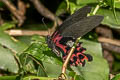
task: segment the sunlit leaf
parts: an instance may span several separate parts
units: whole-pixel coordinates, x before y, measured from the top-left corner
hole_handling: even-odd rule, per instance
[[[115,0],[115,8],[120,8],[120,1],[119,0]]]
[[[112,80],[119,80],[120,78],[120,73],[116,75]]]
[[[19,68],[18,69],[18,65],[15,59],[13,54],[15,53],[13,53],[8,49],[4,48],[1,44],[0,46],[0,69],[11,72],[16,73],[17,73]]]
[[[27,53],[27,54],[31,55],[37,59],[37,60],[42,61],[42,64],[40,63],[42,66],[43,63],[44,67],[40,69],[46,72],[44,73],[47,73],[48,76],[54,76],[55,77],[57,75],[58,77],[61,71],[61,66],[60,65],[62,64],[59,58],[57,58],[57,56],[53,53],[52,53],[45,42],[45,39],[43,37],[37,36],[39,37],[35,36],[31,39],[34,40],[30,47],[23,53]],[[25,60],[24,61],[21,55],[22,62],[26,61]],[[40,73],[43,74],[43,73],[44,72]],[[22,64],[24,64],[23,62]],[[56,74],[57,72],[58,74]]]
[[[119,29],[120,27],[120,23],[117,23],[112,11],[108,9],[106,9],[100,8],[97,13],[97,14],[105,16],[104,17],[104,21],[103,19],[102,24],[104,24],[110,26],[112,28],[114,28]],[[116,10],[116,13],[118,22],[120,22],[120,11]]]
[[[81,78],[79,79],[88,80],[92,80],[97,79],[97,78],[101,80],[103,79],[107,80],[108,78],[109,70],[107,62],[103,59],[102,54],[102,49],[100,44],[99,43],[86,40],[80,40],[83,42],[83,46],[86,48],[87,48],[86,54],[87,53],[88,53],[92,55],[93,56],[93,60],[92,63],[91,61],[89,65],[88,61],[85,67],[78,66],[80,67],[71,67],[74,72],[77,73],[76,76],[77,77]],[[41,61],[42,61],[42,62],[44,66],[44,68],[48,76],[56,77],[60,75],[61,71],[62,64],[60,59],[55,56],[55,54],[51,52],[49,48],[48,48],[46,43],[45,42],[44,38],[40,37],[39,36],[37,41],[37,37],[33,39],[36,40],[33,43],[25,52],[29,54],[30,55],[34,56],[35,58]],[[69,73],[69,71],[66,72]],[[104,68],[103,66],[104,64]],[[77,80],[77,78],[75,79]],[[93,74],[95,75],[92,75]]]
[[[0,76],[0,80],[16,80],[16,77],[18,76]]]
[[[2,31],[15,27],[15,23],[11,22],[7,22],[5,23],[0,26],[0,30],[4,30]]]
[[[12,51],[16,53],[18,53],[24,51],[28,46],[26,44],[19,41],[9,35],[5,33],[1,30],[0,31],[0,44],[6,47]]]
[[[65,13],[67,9],[67,5],[64,0],[59,6],[56,12],[56,15],[59,16],[61,14]]]

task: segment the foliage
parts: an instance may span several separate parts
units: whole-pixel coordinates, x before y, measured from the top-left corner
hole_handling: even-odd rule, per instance
[[[120,1],[116,0],[102,0],[104,1],[100,0],[73,0],[75,1],[71,0],[69,2],[70,11],[72,14],[75,10],[80,8],[86,5],[89,5],[94,7],[93,11],[90,13],[92,14],[97,6],[99,6],[98,10],[97,8],[97,13],[95,14],[103,15],[104,17],[104,19],[102,23],[103,24],[107,25],[112,28],[116,28],[119,29],[120,27],[119,28],[120,24],[119,22],[120,20],[120,15],[119,17],[120,12],[118,8],[120,8],[119,4],[120,6]],[[61,6],[64,6],[65,8],[65,2],[63,2],[63,4],[62,2],[59,8],[58,7],[57,14],[63,13],[62,12],[62,10],[64,14],[64,11],[62,7]]]
[[[12,20],[11,21],[7,21],[3,24],[0,27],[0,70],[10,73],[6,76],[4,76],[0,77],[0,80],[19,80],[17,79],[30,80],[36,79],[45,80],[51,80],[58,79],[58,77],[61,73],[61,70],[63,62],[62,63],[61,57],[57,57],[51,50],[46,43],[45,37],[43,37],[36,35],[30,36],[27,38],[25,38],[29,36],[20,37],[15,37],[11,36],[6,33],[5,34],[5,30],[16,28],[17,23]],[[107,61],[103,58],[101,44],[96,41],[97,39],[96,34],[91,32],[93,34],[92,35],[89,33],[83,37],[79,42],[83,42],[83,46],[87,49],[86,53],[90,53],[93,57],[93,61],[89,63],[86,60],[86,65],[85,67],[77,66],[79,67],[72,66],[68,66],[66,75],[68,79],[69,80],[73,78],[75,80],[108,80],[109,78],[109,69]],[[102,24],[107,25],[111,28],[118,29],[120,28],[120,22],[119,24],[120,18],[120,10],[117,8],[120,8],[120,1],[116,0],[66,0],[66,2],[64,1],[63,0],[56,11],[56,15],[60,15],[64,13],[69,12],[70,14],[74,13],[74,11],[86,5],[89,5],[93,7],[93,11],[89,14],[93,16],[95,11],[95,14],[103,15],[104,17]],[[43,30],[47,28],[40,27],[44,25],[43,24],[39,24],[40,28],[34,28],[33,26],[39,25],[35,23],[34,21],[32,25],[30,22],[32,21],[29,21],[23,25],[23,29],[30,29],[34,30],[39,29]],[[118,73],[112,80],[116,80],[120,78]],[[1,1],[0,3],[0,7],[4,7],[5,6]],[[119,63],[115,68],[115,70],[119,70]],[[51,26],[51,23],[49,23],[49,19],[47,25]],[[25,26],[30,26],[28,27],[30,28],[25,28]],[[25,43],[29,41],[31,43]],[[99,7],[96,11],[97,6]],[[31,25],[32,27],[31,29],[30,27]],[[89,38],[92,37],[92,39]]]
[[[118,74],[111,80],[119,80],[120,78],[120,74]]]

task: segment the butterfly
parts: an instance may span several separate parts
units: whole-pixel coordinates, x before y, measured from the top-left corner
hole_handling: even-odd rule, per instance
[[[100,24],[103,19],[103,16],[98,15],[88,16],[87,18],[87,14],[90,13],[91,9],[91,7],[90,6],[86,6],[78,10],[73,14],[66,19],[56,30],[52,35],[53,36],[48,35],[47,37],[47,41],[48,47],[52,49],[52,50],[57,56],[61,56],[63,61],[63,63],[66,59],[73,45],[78,37],[81,37],[87,33]],[[85,60],[90,61],[94,60],[93,59],[91,55],[89,54],[85,54],[86,49],[82,47],[81,42],[79,42],[75,48],[75,49],[71,57],[69,62],[70,64],[71,65],[76,66],[80,65],[84,66],[85,64]]]

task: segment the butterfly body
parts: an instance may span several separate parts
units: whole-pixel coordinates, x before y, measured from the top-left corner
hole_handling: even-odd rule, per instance
[[[53,36],[52,35],[52,39],[51,36],[47,36],[47,39],[48,47],[51,48],[54,53],[56,53],[57,56],[63,55],[61,56],[63,61],[65,61],[74,43],[76,39],[71,37],[65,37],[61,36],[58,32],[55,32]],[[81,46],[81,42],[79,42],[76,47],[72,55],[69,64],[70,62],[70,65],[78,66],[79,64],[83,66],[85,65],[85,60],[92,61],[92,59],[91,60],[87,58],[91,58],[93,57],[91,55],[85,54],[84,53],[86,49]]]
[[[103,17],[98,15],[91,16],[87,17],[87,14],[91,11],[91,7],[87,6],[86,6],[82,8],[77,11],[72,15],[65,20],[62,25],[60,25],[56,31],[51,35],[53,36],[47,36],[47,43],[49,48],[51,48],[54,53],[56,53],[57,56],[60,56],[62,53],[62,57],[61,55],[63,61],[65,61],[74,43],[78,37],[81,37],[90,31],[95,27],[98,26],[103,19]],[[88,54],[86,54],[84,53],[86,49],[81,46],[81,42],[78,42],[72,55],[69,62],[71,66],[72,65],[76,66],[80,65],[84,66],[85,64],[85,60],[92,61],[92,56]]]
[[[68,50],[73,46],[75,39],[74,39],[71,37],[65,37],[61,36],[58,32],[55,32],[53,36],[52,35],[52,39],[51,36],[47,36],[47,41],[48,47],[52,49],[54,53],[56,53],[57,56],[61,56],[60,55],[61,50],[63,53],[67,53]]]

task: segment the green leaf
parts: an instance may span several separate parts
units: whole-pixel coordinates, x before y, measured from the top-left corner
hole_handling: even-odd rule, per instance
[[[70,0],[69,4],[70,2],[70,11],[72,14],[75,10],[80,8],[86,5],[91,4],[98,4],[99,2],[99,0],[73,0],[75,1],[71,0]]]
[[[83,46],[88,49],[87,50],[86,53],[88,53],[92,55],[94,60],[89,64],[88,61],[85,67],[80,67],[82,66],[76,67],[71,67],[72,69],[76,74],[71,74],[68,72],[72,71],[67,69],[67,74],[69,74],[69,78],[71,76],[73,77],[74,75],[74,79],[79,80],[77,79],[86,80],[95,80],[97,79],[102,80],[106,80],[108,79],[109,71],[108,65],[107,63],[102,56],[102,49],[100,44],[99,43],[86,40],[80,40],[84,43]],[[45,72],[46,72],[49,77],[56,77],[60,75],[62,66],[62,62],[61,59],[60,59],[53,53],[52,53],[45,42],[45,39],[44,38],[39,36],[36,36],[33,38],[34,42],[33,40],[32,45],[24,52],[34,57],[38,60],[41,61],[44,67]]]
[[[0,69],[5,70],[10,72],[17,73],[19,68],[18,67],[17,63],[12,52],[8,49],[5,48],[0,45]]]
[[[102,49],[100,44],[99,43],[86,40],[80,40],[83,42],[83,46],[87,49],[86,53],[88,53],[92,55],[93,57],[93,61],[89,63],[87,62],[86,66],[84,67],[79,66],[77,67],[72,66],[71,68],[79,75],[81,76],[86,80],[108,80],[109,74],[109,68],[107,63],[102,56]]]
[[[104,2],[107,2],[105,3],[111,7],[113,7],[114,2],[113,4],[114,0],[104,0]]]
[[[57,17],[58,16],[63,13],[65,13],[67,8],[67,5],[64,0],[63,3],[62,1],[58,8],[56,12]]]
[[[16,77],[18,76],[0,76],[0,80],[16,80]]]
[[[4,30],[2,31],[15,27],[15,23],[11,22],[7,22],[5,23],[0,26],[0,30]]]
[[[120,80],[120,73],[116,75],[112,80]]]
[[[111,28],[120,29],[120,23],[117,23],[112,11],[108,9],[106,9],[100,8],[97,13],[97,14],[105,16],[104,17],[104,21],[103,19],[102,24],[110,26]],[[116,13],[118,22],[120,22],[120,11],[116,10]]]
[[[23,53],[19,56],[20,62],[22,67],[21,72],[28,72],[34,74],[36,74],[38,76],[43,76],[43,77],[47,76],[47,75],[44,69],[42,64],[39,62],[41,61],[39,61],[30,55],[25,53]]]
[[[19,41],[5,33],[1,30],[0,31],[0,44],[6,47],[12,51],[16,53],[19,53],[25,50],[28,46],[26,44]]]
[[[27,53],[33,56],[39,60],[47,63],[50,63],[51,60],[51,63],[60,64],[61,66],[62,62],[61,63],[60,58],[57,57],[48,47],[45,41],[46,41],[45,38],[38,36],[34,36],[33,38],[34,42],[32,42],[31,46],[24,52]]]
[[[4,3],[2,2],[0,2],[0,7],[3,7],[4,5]]]
[[[31,39],[34,40],[31,45],[24,53],[26,53],[32,56],[38,60],[42,62],[42,64],[40,63],[42,66],[43,63],[44,67],[45,68],[40,68],[44,71],[45,71],[45,74],[46,72],[48,76],[55,76],[53,77],[59,76],[59,75],[61,72],[61,67],[62,63],[60,58],[59,58],[53,53],[51,51],[48,47],[46,43],[45,42],[45,38],[39,36],[35,36]],[[26,60],[23,60],[23,57],[21,57],[24,62]],[[42,75],[43,73],[44,72],[41,73]]]
[[[36,35],[36,37],[35,35],[32,39],[33,41],[31,45],[24,53],[25,53],[32,56],[43,63],[40,64],[44,66],[43,68],[40,68],[47,73],[48,77],[57,77],[61,74],[62,62],[60,58],[58,57],[52,52],[51,51],[48,47],[45,41],[45,38],[41,37]],[[25,60],[24,61],[22,56],[21,58],[24,62]],[[68,69],[67,72],[69,72]],[[43,73],[44,72],[40,73],[43,74]]]
[[[75,80],[86,80],[80,75],[76,75],[75,78]]]
[[[115,9],[115,0],[105,0],[105,1],[112,9],[113,15],[114,13],[114,17],[116,21],[117,22],[118,22]]]
[[[42,67],[44,66],[39,66],[38,69],[37,76],[46,77],[47,77],[47,75],[44,68]]]
[[[118,0],[104,0],[106,4],[112,7],[116,8],[120,8],[120,1]]]
[[[19,41],[18,41],[12,37],[5,33],[4,32],[4,31],[3,30],[6,29],[7,29],[7,27],[5,28],[4,29],[2,28],[0,29],[0,52],[1,50],[0,55],[1,55],[0,58],[0,62],[1,60],[0,64],[0,68],[4,70],[8,70],[8,71],[13,73],[17,73],[19,68],[18,69],[18,64],[15,58],[17,58],[16,54],[20,52],[24,51],[24,48],[25,50],[28,46],[25,44]],[[1,29],[3,29],[2,31]]]
[[[76,0],[76,4],[78,5],[82,4],[86,5],[87,4],[92,4],[99,3],[100,0]]]
[[[120,8],[120,1],[119,0],[115,0],[115,8]]]
[[[75,10],[80,8],[88,4],[98,4],[100,0],[69,0],[68,4],[69,2],[69,5],[71,14],[74,13]],[[62,13],[63,13],[67,10],[67,6],[65,5],[67,5],[65,1],[64,1],[59,5],[59,9],[58,7],[56,14],[59,15]]]
[[[119,61],[115,61],[113,65],[113,71],[116,72],[120,70],[120,66],[119,68],[120,64]]]
[[[50,63],[51,61],[49,63],[43,62],[44,67],[49,78],[50,77],[57,77],[61,74],[62,66],[56,64]]]
[[[30,58],[32,57],[28,57],[30,56],[24,53],[22,53],[19,57],[22,67],[23,68],[25,72],[29,72],[33,74],[37,72],[37,70],[36,70],[34,65],[32,64],[34,64],[32,59]]]

